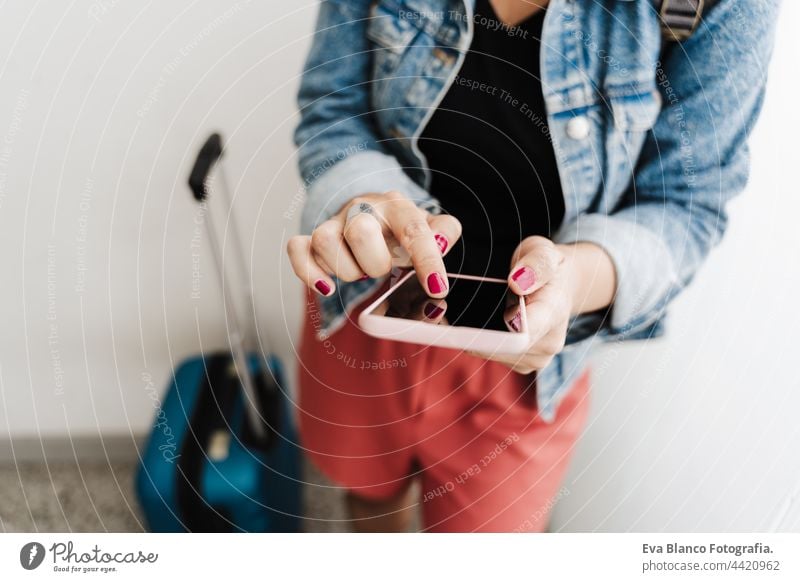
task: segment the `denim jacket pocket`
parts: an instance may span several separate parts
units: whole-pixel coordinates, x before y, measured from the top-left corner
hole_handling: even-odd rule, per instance
[[[615,191],[622,191],[630,180],[648,133],[654,126],[661,111],[661,97],[657,90],[640,91],[608,97],[608,108],[610,112],[610,130],[613,137],[607,143],[607,155],[610,162],[609,173],[606,177],[607,184]]]
[[[405,54],[421,30],[412,20],[401,16],[401,9],[396,0],[378,0],[372,5],[366,31],[366,37],[370,42],[372,51],[371,98],[373,107],[379,110],[390,106],[385,97],[399,91],[398,83],[402,84],[402,80],[398,81],[399,71]]]
[[[378,0],[372,4],[369,21],[366,28],[366,36],[377,48],[374,52],[374,58],[376,69],[384,74],[391,72],[420,29],[409,19],[400,17],[400,7],[390,0]]]
[[[610,106],[613,117],[615,129],[625,132],[643,132],[653,128],[661,110],[661,97],[657,90],[646,91],[646,92],[627,95],[618,95],[609,98]]]
[[[614,206],[618,198],[629,186],[648,133],[654,126],[661,111],[661,96],[656,89],[643,88],[629,91],[606,92],[604,99],[604,113],[607,134],[605,144],[606,163],[603,176],[603,186],[606,193],[611,193],[610,206]]]

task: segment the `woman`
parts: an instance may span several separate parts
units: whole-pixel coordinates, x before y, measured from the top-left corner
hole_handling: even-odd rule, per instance
[[[778,1],[707,1],[702,23],[686,41],[667,43],[654,2],[643,0],[330,0],[322,4],[299,95],[301,121],[296,133],[301,171],[308,190],[301,235],[290,239],[288,250],[295,273],[310,289],[300,355],[301,436],[310,456],[332,480],[346,488],[354,527],[365,532],[406,529],[412,508],[421,503],[426,531],[543,531],[553,503],[569,490],[560,488],[569,457],[586,417],[588,386],[585,357],[597,340],[618,341],[659,336],[668,303],[687,285],[725,228],[725,203],[745,186],[748,170],[746,138],[760,111]],[[513,292],[525,297],[531,337],[529,352],[519,357],[463,353],[370,339],[357,329],[353,316],[385,283],[393,262],[408,256],[430,297],[447,296],[447,271],[506,277]],[[505,315],[510,328],[518,324],[514,310]],[[416,479],[422,484],[419,493],[408,487]]]

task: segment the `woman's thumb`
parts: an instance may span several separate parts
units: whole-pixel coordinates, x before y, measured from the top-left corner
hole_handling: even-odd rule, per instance
[[[517,295],[529,295],[545,285],[553,276],[564,258],[562,254],[550,240],[539,236],[527,237],[521,242],[514,254],[515,260],[512,265],[508,279],[509,286]]]

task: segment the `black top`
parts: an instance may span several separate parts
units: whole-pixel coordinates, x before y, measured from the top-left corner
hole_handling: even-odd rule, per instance
[[[421,135],[419,145],[432,171],[431,194],[439,200],[444,210],[458,218],[463,224],[463,237],[446,258],[447,271],[507,278],[513,252],[521,240],[532,235],[552,236],[563,220],[564,204],[553,147],[550,142],[541,84],[539,58],[541,33],[545,10],[538,12],[519,25],[511,27],[501,24],[488,0],[477,0],[473,40],[458,75]]]

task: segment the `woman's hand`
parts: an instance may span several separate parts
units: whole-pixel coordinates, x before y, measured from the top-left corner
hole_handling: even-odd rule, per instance
[[[504,363],[518,373],[527,374],[545,368],[564,347],[569,321],[575,314],[603,309],[611,304],[616,286],[614,266],[610,258],[602,248],[591,243],[578,243],[567,245],[556,245],[544,237],[534,236],[522,241],[515,252],[511,270],[508,279],[509,286],[514,293],[525,298],[525,307],[530,343],[528,350],[522,355],[476,354],[482,357]],[[518,332],[521,322],[519,302],[515,301],[505,314],[505,319],[510,329]]]
[[[348,282],[370,277],[378,277],[388,274],[394,266],[413,266],[421,283],[431,297],[442,299],[448,292],[446,273],[442,257],[461,235],[461,225],[457,219],[449,215],[433,215],[419,208],[402,193],[391,191],[384,194],[367,194],[351,200],[332,218],[320,224],[310,236],[294,236],[288,242],[287,249],[294,272],[308,286],[324,296],[333,294],[335,285],[331,275]]]

